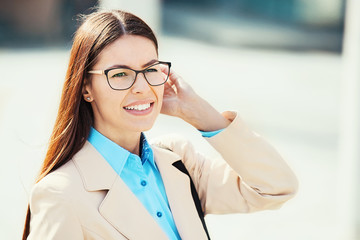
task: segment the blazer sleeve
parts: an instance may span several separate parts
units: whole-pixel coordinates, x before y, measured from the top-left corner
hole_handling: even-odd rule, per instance
[[[227,111],[222,114],[232,122],[228,127],[218,134],[210,138],[205,138],[221,155],[223,159],[211,159],[197,152],[189,141],[176,139],[170,136],[166,141],[161,141],[160,145],[170,149],[181,157],[193,181],[196,188],[205,214],[243,213],[278,208],[286,201],[293,197],[297,191],[298,185],[297,178],[286,163],[274,148],[270,145],[258,134],[250,130],[239,116],[234,112]]]
[[[79,240],[83,240],[84,238],[81,225],[74,212],[68,199],[65,199],[61,191],[57,189],[52,185],[48,183],[46,177],[33,187],[30,198],[30,209],[31,213],[30,228],[30,233],[27,239],[30,240],[36,240],[40,239],[45,240],[61,240],[66,239]]]

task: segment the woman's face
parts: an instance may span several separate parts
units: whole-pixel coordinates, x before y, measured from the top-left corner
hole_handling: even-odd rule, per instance
[[[138,74],[135,82],[131,88],[126,90],[113,90],[108,83],[105,75],[92,74],[91,80],[84,88],[84,98],[90,97],[90,100],[94,114],[94,127],[99,131],[106,135],[111,134],[121,134],[123,136],[128,133],[137,133],[148,130],[152,127],[161,109],[164,89],[164,85],[158,86],[150,86],[146,81],[143,74]],[[99,55],[96,63],[91,70],[103,70],[111,68],[117,65],[125,65],[130,68],[136,70],[142,70],[156,61],[158,58],[154,43],[150,40],[142,36],[124,35],[103,49]]]

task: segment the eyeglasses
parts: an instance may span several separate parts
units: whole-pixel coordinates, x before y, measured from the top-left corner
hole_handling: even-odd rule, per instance
[[[108,83],[111,88],[115,90],[126,90],[132,87],[136,80],[138,74],[141,73],[143,74],[148,84],[152,86],[158,86],[164,84],[168,79],[170,72],[171,62],[164,62],[160,61],[144,69],[139,71],[124,67],[120,68],[114,68],[103,70],[92,70],[87,72],[91,74],[96,74],[105,75]],[[167,74],[164,73],[163,70],[167,70]]]

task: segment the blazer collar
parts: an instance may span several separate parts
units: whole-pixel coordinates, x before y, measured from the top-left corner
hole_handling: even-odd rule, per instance
[[[87,140],[82,149],[74,156],[73,161],[79,172],[83,181],[85,189],[88,191],[108,190],[107,194],[99,207],[100,214],[123,235],[130,239],[168,239],[165,233],[141,203],[117,174],[96,149]],[[180,156],[169,150],[153,146],[154,158],[163,180],[170,207],[179,233],[182,239],[207,239],[207,237],[198,214],[192,197],[189,177],[171,164],[180,160]]]
[[[82,149],[73,157],[73,161],[79,172],[83,180],[84,186],[87,191],[92,191],[105,190],[110,189],[116,178],[117,174],[102,156],[93,146],[89,141],[86,141]]]
[[[117,230],[128,239],[148,239],[150,235],[152,239],[168,239],[165,233],[134,194],[131,191],[120,177],[93,146],[90,142],[86,141],[84,147],[74,156],[73,160],[82,178],[86,190],[91,191],[108,190],[105,197],[99,207],[99,213]]]

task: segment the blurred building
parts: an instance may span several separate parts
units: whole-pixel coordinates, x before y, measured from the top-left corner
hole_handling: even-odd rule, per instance
[[[185,36],[189,36],[203,40],[231,46],[240,46],[274,48],[283,48],[295,50],[310,50],[341,51],[344,19],[345,0],[335,0],[331,1],[317,0],[202,0],[195,1],[186,0],[164,0],[166,11],[163,11],[163,21],[165,32]]]
[[[88,13],[92,10],[90,8],[96,5],[97,0],[34,0],[30,1],[26,0],[0,0],[0,46],[10,47],[56,45],[63,44],[70,39],[76,27],[76,15],[80,13]]]
[[[312,49],[332,51],[341,51],[345,0],[264,0],[173,0],[136,1],[120,0],[103,0],[102,2],[111,2],[113,6],[137,8],[137,13],[153,11],[159,15],[159,3],[162,3],[160,14],[162,19],[161,24],[156,24],[156,30],[161,25],[164,33],[208,41],[218,44],[234,46],[262,47],[296,49]],[[93,0],[1,0],[0,9],[0,46],[11,46],[62,45],[69,42],[76,27],[76,15],[80,13],[88,13],[92,11],[91,7],[96,6],[99,1]],[[155,6],[151,10],[151,5]]]
[[[164,2],[169,5],[174,4],[181,6],[192,6],[204,9],[211,7],[220,12],[224,12],[241,16],[248,16],[264,18],[275,20],[311,26],[317,26],[335,28],[341,27],[344,15],[344,0],[338,0],[327,1],[321,0],[265,0],[267,1],[259,0],[199,0],[195,1],[189,0],[165,0]]]

